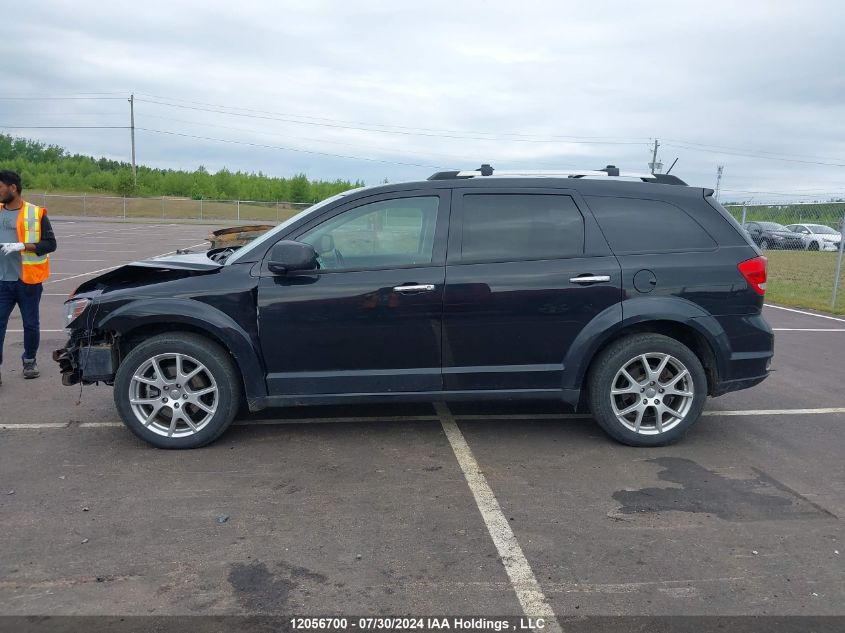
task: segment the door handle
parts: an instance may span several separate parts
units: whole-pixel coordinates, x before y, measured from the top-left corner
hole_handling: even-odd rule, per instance
[[[393,288],[393,291],[401,293],[409,293],[430,292],[435,290],[435,285],[431,284],[422,284],[420,285],[407,285],[397,286]]]
[[[584,275],[586,276],[581,276],[570,278],[571,283],[581,284],[602,283],[610,282],[610,276],[606,275]]]

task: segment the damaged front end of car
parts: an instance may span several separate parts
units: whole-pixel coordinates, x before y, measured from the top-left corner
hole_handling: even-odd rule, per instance
[[[134,262],[105,273],[83,283],[70,295],[64,306],[64,324],[70,335],[64,347],[53,352],[52,359],[59,364],[63,385],[105,383],[112,386],[120,363],[131,341],[125,335],[128,327],[121,328],[107,322],[122,306],[149,297],[151,287],[216,272],[222,267],[222,260],[231,248],[200,253],[181,252],[176,255]],[[146,296],[138,297],[137,288],[144,288]]]
[[[53,351],[52,358],[59,364],[63,385],[70,386],[80,383],[91,384],[102,382],[112,386],[120,358],[120,349],[117,343],[117,337],[115,333],[79,330],[73,331],[65,347]]]

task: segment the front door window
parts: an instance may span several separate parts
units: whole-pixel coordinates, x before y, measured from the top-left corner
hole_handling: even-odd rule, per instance
[[[439,200],[438,196],[423,196],[380,201],[367,204],[348,210],[310,230],[298,239],[315,247],[321,269],[334,271],[409,267],[431,265],[433,256],[435,229]]]

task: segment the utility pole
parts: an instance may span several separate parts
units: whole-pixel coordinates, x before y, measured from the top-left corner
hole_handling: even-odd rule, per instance
[[[652,161],[649,165],[652,174],[655,174],[655,171],[660,171],[658,170],[663,167],[661,163],[658,168],[658,166],[656,157],[658,148],[659,147],[659,143],[657,139],[655,139],[654,144]]]
[[[131,156],[132,162],[133,184],[134,188],[137,189],[137,175],[136,168],[135,145],[135,136],[134,113],[134,94],[131,94],[129,101],[130,105],[131,142]]]
[[[724,166],[720,164],[717,168],[717,178],[715,192],[715,198],[718,203],[719,200],[720,190],[720,186],[723,173]]]

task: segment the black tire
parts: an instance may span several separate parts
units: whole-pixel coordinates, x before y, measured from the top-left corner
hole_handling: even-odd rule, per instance
[[[623,444],[642,447],[668,445],[680,439],[701,414],[707,395],[707,379],[700,360],[690,349],[675,339],[662,335],[649,333],[632,335],[613,342],[596,357],[587,376],[588,399],[593,417],[606,433]],[[688,371],[689,379],[681,378],[693,387],[691,397],[666,395],[673,400],[664,399],[664,404],[685,403],[678,409],[686,408],[682,418],[672,417],[665,431],[659,432],[659,427],[653,419],[658,416],[663,417],[656,407],[650,407],[653,429],[644,423],[639,433],[625,425],[614,412],[614,396],[610,394],[618,373],[643,354],[668,355],[671,359],[661,375],[672,376],[670,369],[683,367]],[[631,398],[630,404],[639,407],[640,398],[659,398],[649,401],[654,403],[665,397],[657,393],[649,395],[636,393],[615,398]],[[633,391],[640,391],[635,385]],[[642,420],[647,423],[644,413]],[[659,365],[658,359],[653,359]]]
[[[762,239],[760,245],[761,250],[767,250],[770,248],[770,244],[767,239]]]
[[[814,241],[809,244],[808,249],[808,250],[813,251],[818,251],[819,249],[819,244],[815,241]]]
[[[189,449],[204,446],[216,440],[228,427],[234,419],[241,401],[242,384],[230,355],[216,343],[202,336],[191,333],[170,333],[152,337],[135,346],[119,366],[114,383],[114,400],[123,422],[135,435],[154,446],[166,449]],[[189,406],[199,416],[204,416],[202,426],[198,426],[196,431],[183,429],[184,433],[191,433],[180,437],[168,437],[155,430],[160,428],[159,417],[154,418],[151,426],[147,426],[138,418],[131,402],[132,390],[139,388],[138,381],[132,381],[135,374],[157,356],[170,354],[183,356],[188,367],[197,368],[201,363],[204,371],[190,381],[206,378],[206,387],[212,386],[213,393],[202,397],[213,399],[214,410],[212,414],[207,414],[188,403],[180,408],[188,416]],[[187,384],[183,395],[171,400],[171,406],[149,405],[151,411],[160,406],[160,410],[169,409],[171,416],[189,397]],[[171,396],[153,386],[154,391],[144,395],[152,401],[156,390],[160,396]],[[156,416],[165,416],[168,411],[163,411]],[[167,365],[161,367],[163,372],[168,372]],[[190,364],[192,359],[199,364]],[[175,377],[166,380],[176,381]]]

